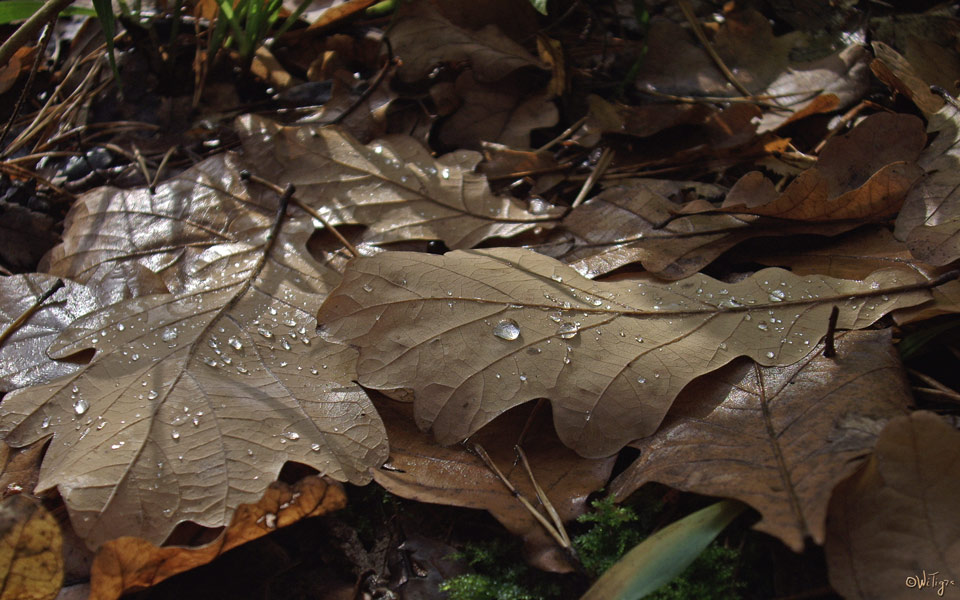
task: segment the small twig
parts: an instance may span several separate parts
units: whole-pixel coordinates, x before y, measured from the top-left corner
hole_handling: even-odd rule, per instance
[[[958,102],[956,98],[940,86],[936,85],[930,85],[930,91],[940,96],[948,103],[952,105],[956,109],[960,110],[960,102]]]
[[[351,254],[355,258],[359,256],[357,249],[335,228],[330,225],[317,211],[294,196],[289,199],[300,208],[306,212],[312,217],[317,220],[339,240]],[[245,170],[241,172],[241,178],[265,186],[278,193],[284,193],[285,190],[276,184]]]
[[[564,542],[564,548],[572,548],[572,544],[561,519],[558,513],[537,481],[533,473],[527,458],[521,447],[518,445],[513,448],[521,461],[528,477],[533,486],[538,499],[550,517],[554,525]]]
[[[135,143],[131,146],[133,147],[135,160],[144,177],[144,181],[148,188],[151,194],[155,193],[155,190],[151,184],[153,180],[150,174],[145,159]]]
[[[8,161],[0,162],[0,170],[10,175],[22,177],[29,179],[33,179],[52,190],[56,193],[72,200],[76,200],[76,195],[54,184],[44,177],[30,170]]]
[[[43,303],[64,286],[63,280],[58,278],[50,288],[45,292],[28,308],[9,325],[0,335],[0,346],[33,315],[41,307]]]
[[[149,186],[150,192],[154,193],[164,170],[173,154],[176,150],[177,146],[171,146],[163,156],[159,165]]]
[[[31,38],[47,23],[56,18],[60,12],[72,4],[73,0],[48,0],[0,46],[0,66],[6,65],[15,52]]]
[[[943,398],[956,403],[960,404],[960,393],[951,390],[947,391],[932,388],[917,386],[912,387],[916,391]]]
[[[346,109],[330,122],[335,125],[340,123],[365,101],[367,100],[380,84],[389,70],[398,63],[397,59],[394,57],[391,45],[388,38],[384,35],[383,42],[387,49],[388,55],[387,61],[364,92]]]
[[[528,511],[554,539],[561,547],[566,548],[568,547],[563,535],[518,491],[499,469],[481,445],[473,444],[473,450],[484,463],[498,478],[510,492]]]
[[[597,181],[601,178],[608,167],[614,156],[614,152],[612,148],[608,146],[604,150],[594,169],[584,183],[580,191],[571,206],[571,209],[576,208],[582,203],[595,185]]]
[[[561,142],[566,139],[578,130],[587,120],[587,116],[584,116],[574,123],[563,132],[555,138],[533,151],[536,153],[547,150],[556,144]]]
[[[839,316],[839,307],[835,305],[832,308],[828,322],[828,328],[825,339],[825,347],[822,355],[827,358],[833,358],[836,356],[835,343],[835,337],[837,325],[837,321]]]
[[[37,50],[37,54],[34,61],[25,84],[2,132],[0,132],[0,148],[3,143],[32,89],[36,74],[44,58],[46,50],[54,28],[49,22],[43,28]]]
[[[781,98],[805,95],[815,96],[821,93],[824,89],[800,91],[777,94],[762,94],[746,96],[683,96],[670,94],[648,89],[640,89],[637,93],[670,100],[677,102],[691,104],[712,103],[740,103],[759,104],[763,105],[768,100],[773,100]],[[777,106],[777,108],[793,111],[792,109]]]

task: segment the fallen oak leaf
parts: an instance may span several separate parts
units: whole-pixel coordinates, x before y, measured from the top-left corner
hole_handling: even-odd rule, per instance
[[[58,596],[63,579],[62,535],[56,520],[35,500],[23,495],[7,497],[0,506],[0,600],[52,600]]]
[[[668,198],[686,188],[686,183],[639,179],[624,181],[605,190],[569,213],[562,222],[563,227],[580,239],[560,258],[582,274],[592,278],[605,274],[630,263],[639,262],[649,271],[664,279],[680,279],[698,272],[727,250],[746,240],[757,237],[802,234],[835,235],[859,226],[860,222],[822,223],[807,223],[739,214],[723,214],[711,210],[703,211],[703,200],[694,200],[701,208],[690,214],[677,214],[684,209]]]
[[[414,239],[441,239],[451,248],[471,247],[491,237],[510,237],[537,227],[552,225],[560,215],[560,209],[547,210],[541,214],[533,214],[514,198],[495,196],[490,190],[484,176],[472,172],[482,155],[471,151],[457,151],[436,159],[420,144],[408,136],[390,136],[365,146],[335,127],[286,126],[252,115],[238,119],[237,126],[246,154],[257,173],[269,173],[269,179],[291,183],[297,187],[299,198],[319,212],[330,225],[359,224],[368,226],[361,241],[372,244],[382,244]]]
[[[939,590],[955,591],[960,582],[960,522],[956,515],[956,500],[960,492],[960,432],[932,412],[918,411],[890,421],[880,434],[874,454],[861,470],[837,488],[830,502],[830,518],[825,549],[831,585],[846,598],[890,597],[891,590],[903,590],[912,596],[921,585],[939,595]]]
[[[160,544],[179,522],[190,521],[209,528],[226,525],[236,507],[259,496],[287,460],[307,464],[336,479],[366,483],[369,469],[387,457],[383,426],[363,390],[350,383],[356,353],[315,338],[313,310],[340,275],[308,258],[305,246],[314,229],[310,216],[300,213],[284,218],[285,202],[273,195],[274,225],[265,231],[254,226],[245,240],[208,247],[188,265],[182,294],[138,297],[106,308],[77,320],[49,351],[55,359],[92,347],[98,351],[91,363],[76,373],[46,385],[23,389],[6,396],[0,406],[0,431],[9,444],[19,446],[52,436],[36,489],[59,488],[76,531],[92,549],[113,538],[132,535]],[[260,214],[252,207],[246,223],[256,223]]]
[[[40,383],[44,383],[79,369],[79,364],[63,361],[51,361],[45,351],[65,327],[76,319],[101,307],[92,290],[73,281],[65,281],[53,276],[42,274],[25,274],[0,278],[0,331],[4,331],[52,288],[59,279],[64,286],[57,290],[7,338],[0,345],[0,392],[10,391],[14,389]]]
[[[257,503],[239,505],[225,530],[213,541],[200,547],[165,546],[159,547],[145,540],[132,537],[124,537],[109,541],[99,549],[92,565],[90,600],[116,600],[126,593],[152,586],[172,576],[208,563],[229,550],[268,534],[278,528],[286,527],[304,518],[325,515],[343,508],[348,504],[345,493],[339,484],[319,476],[309,476],[291,485],[281,482],[271,483]]]
[[[835,359],[824,358],[821,345],[801,361],[790,366],[757,368],[751,361],[741,360],[695,380],[682,391],[656,433],[633,444],[642,454],[611,484],[611,492],[621,501],[647,482],[655,481],[677,489],[716,497],[735,498],[755,508],[764,517],[754,527],[781,539],[796,552],[802,551],[806,535],[822,545],[831,490],[858,468],[862,458],[871,452],[878,434],[888,420],[906,413],[911,393],[889,330],[852,332],[837,337]]]
[[[514,535],[524,539],[526,559],[541,569],[564,573],[571,569],[568,559],[541,526],[477,455],[462,446],[441,447],[427,434],[416,428],[409,404],[374,399],[387,430],[391,446],[389,465],[373,471],[374,480],[391,493],[413,500],[487,510]],[[472,441],[485,448],[515,486],[531,500],[537,496],[521,466],[515,459],[513,443],[522,443],[538,483],[545,491],[563,521],[570,521],[586,511],[588,496],[602,487],[608,479],[616,458],[584,459],[560,443],[545,415],[535,416],[529,429],[524,427],[531,412],[524,407],[501,418],[479,432]]]
[[[807,355],[825,333],[831,307],[839,306],[839,328],[864,328],[889,311],[930,300],[926,287],[943,281],[925,283],[902,272],[877,272],[864,282],[799,276],[777,269],[762,270],[742,282],[727,284],[699,274],[671,284],[596,283],[554,260],[527,250],[505,248],[454,252],[441,256],[393,251],[351,261],[340,284],[324,301],[317,318],[324,337],[357,347],[359,384],[378,390],[403,390],[414,399],[416,422],[421,429],[431,429],[440,443],[449,444],[467,438],[500,414],[531,399],[546,398],[552,402],[555,427],[562,442],[585,457],[609,456],[631,441],[654,433],[679,391],[692,379],[744,355],[768,366],[792,364]]]
[[[944,266],[960,258],[960,193],[958,189],[960,166],[960,109],[948,103],[940,111],[929,118],[927,133],[937,136],[917,161],[927,173],[908,194],[896,221],[895,232],[897,239],[906,242],[914,256],[935,266]]]

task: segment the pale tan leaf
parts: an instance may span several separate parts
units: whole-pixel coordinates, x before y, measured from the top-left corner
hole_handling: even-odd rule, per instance
[[[571,570],[568,559],[544,529],[478,456],[462,446],[442,447],[415,426],[409,405],[391,401],[375,401],[387,428],[391,446],[389,465],[373,472],[375,481],[393,494],[420,501],[487,510],[510,531],[524,540],[527,558],[542,569],[564,572]],[[524,407],[499,419],[483,430],[472,441],[481,445],[518,490],[533,502],[537,496],[513,449],[514,444],[522,444],[536,479],[564,521],[568,521],[586,512],[588,495],[604,486],[614,465],[615,456],[599,459],[584,459],[561,444],[554,433],[547,414],[536,415],[529,429],[525,427],[531,412]]]
[[[864,328],[889,311],[929,300],[930,294],[913,283],[918,279],[902,272],[878,272],[864,282],[799,276],[777,269],[763,270],[738,283],[727,284],[699,274],[671,284],[591,281],[553,259],[519,248],[451,252],[442,256],[394,252],[352,260],[340,285],[326,298],[318,317],[325,336],[359,348],[358,372],[360,385],[383,390],[412,390],[419,427],[433,430],[441,444],[462,440],[506,410],[541,396],[552,401],[555,426],[562,441],[585,457],[610,455],[631,441],[654,433],[679,391],[694,378],[745,355],[767,366],[792,364],[809,354],[825,331],[832,306],[840,307],[839,328]]]
[[[63,361],[53,361],[46,354],[46,350],[64,328],[76,319],[101,307],[89,288],[71,281],[63,281],[64,285],[49,298],[0,345],[0,392],[45,382],[75,371],[80,365]],[[0,278],[0,331],[4,331],[53,287],[58,277],[41,274],[27,274]]]
[[[477,31],[471,31],[454,25],[426,2],[418,2],[405,5],[391,28],[390,39],[396,54],[403,62],[397,74],[401,81],[408,83],[423,79],[437,64],[468,61],[479,81],[488,82],[495,81],[518,69],[531,67],[548,71],[548,67],[521,46],[507,37],[494,25],[488,25]]]
[[[509,237],[539,226],[552,224],[559,215],[556,210],[534,215],[513,198],[496,196],[490,190],[484,177],[472,171],[482,157],[478,152],[458,151],[436,159],[421,144],[406,136],[391,136],[364,146],[340,130],[332,127],[295,126],[287,127],[249,114],[238,121],[239,134],[255,171],[272,180],[292,183],[298,188],[298,197],[313,206],[330,225],[349,224],[367,225],[362,241],[377,244],[413,239],[441,239],[451,248],[471,247],[490,237]]]
[[[826,550],[831,585],[846,598],[912,598],[923,594],[947,597],[960,586],[960,521],[957,517],[957,499],[960,495],[960,433],[932,412],[920,411],[890,421],[880,434],[874,454],[863,469],[838,487],[831,501]]]
[[[912,397],[898,356],[887,331],[850,332],[836,339],[836,359],[824,358],[822,344],[800,362],[789,366],[756,368],[751,361],[740,360],[694,381],[682,391],[656,434],[634,443],[642,455],[612,483],[611,491],[621,499],[651,480],[686,491],[741,500],[756,509],[764,517],[755,527],[779,538],[797,552],[802,551],[806,535],[823,544],[828,500],[835,485],[855,471],[862,457],[871,452],[877,435],[887,420],[905,414]],[[764,385],[758,385],[758,372]]]
[[[940,111],[930,117],[927,130],[929,134],[937,136],[918,161],[927,174],[909,193],[897,218],[895,232],[897,239],[905,241],[915,256],[933,265],[942,266],[960,258],[960,179],[960,109],[947,103]]]
[[[727,250],[739,243],[755,237],[803,234],[835,235],[853,228],[857,223],[808,223],[766,218],[754,215],[710,212],[677,216],[682,207],[667,196],[685,189],[684,182],[664,182],[652,180],[627,180],[605,190],[567,215],[563,222],[564,227],[580,240],[562,259],[578,271],[592,278],[612,271],[627,264],[639,262],[648,270],[665,279],[679,279],[696,273]]]
[[[189,285],[189,265],[196,256],[211,246],[245,240],[268,231],[274,217],[275,195],[259,186],[250,187],[239,177],[243,166],[235,154],[220,154],[201,163],[159,186],[153,195],[145,188],[126,190],[108,187],[98,188],[81,196],[71,209],[64,223],[64,242],[52,250],[41,265],[42,270],[83,283],[98,281],[98,296],[115,300],[159,291],[154,280],[159,276],[171,292],[178,293]]]
[[[310,217],[299,211],[278,221],[276,195],[233,215],[235,227],[244,221],[250,229],[245,240],[215,245],[197,238],[204,251],[187,261],[180,294],[143,296],[102,309],[76,321],[48,351],[57,359],[90,347],[97,350],[93,361],[81,371],[46,385],[23,389],[3,398],[0,430],[8,443],[17,446],[52,436],[37,488],[41,491],[57,487],[69,510],[75,530],[93,547],[118,536],[131,535],[160,544],[179,522],[190,521],[209,527],[225,526],[238,505],[257,500],[287,460],[307,464],[338,480],[368,481],[368,470],[386,458],[386,441],[381,422],[363,390],[350,383],[356,353],[316,338],[314,312],[339,275],[310,259],[304,246],[314,229]],[[255,226],[271,220],[275,224],[265,229]]]

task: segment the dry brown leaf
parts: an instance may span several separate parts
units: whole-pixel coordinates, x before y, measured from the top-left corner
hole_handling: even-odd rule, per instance
[[[497,196],[490,191],[485,178],[473,172],[482,155],[469,151],[457,151],[436,159],[422,145],[407,136],[391,136],[364,146],[338,129],[307,126],[287,127],[249,114],[237,122],[247,156],[259,172],[273,180],[292,183],[298,188],[298,197],[310,204],[332,225],[361,224],[369,226],[362,240],[367,243],[378,244],[413,239],[441,239],[451,248],[471,247],[490,237],[509,237],[542,225],[551,225],[559,215],[558,210],[549,210],[541,214],[531,213],[514,198]]]
[[[0,345],[0,392],[10,391],[17,388],[46,382],[77,370],[80,365],[63,361],[51,361],[45,351],[64,328],[75,320],[101,306],[89,288],[71,281],[64,281],[64,286],[57,291]],[[27,274],[0,278],[0,332],[4,330],[29,309],[49,290],[53,287],[58,277],[42,274]]]
[[[467,70],[457,78],[454,89],[462,102],[457,110],[442,123],[439,132],[439,141],[451,147],[478,150],[482,149],[482,142],[491,142],[503,144],[518,149],[530,148],[530,134],[533,129],[554,126],[560,115],[556,106],[543,91],[531,94],[523,92],[523,80],[512,77],[508,80],[490,84],[481,83],[474,78],[474,72]]]
[[[44,254],[60,240],[54,232],[54,221],[50,216],[36,212],[24,206],[0,199],[0,236],[5,241],[0,247],[0,260],[4,265],[17,269],[28,270],[33,268]]]
[[[679,279],[696,273],[730,248],[743,241],[757,237],[802,234],[835,235],[856,227],[858,223],[814,223],[794,222],[751,215],[724,214],[713,211],[676,217],[683,207],[668,198],[690,188],[716,195],[716,191],[695,183],[637,179],[624,181],[607,189],[569,213],[563,222],[564,227],[580,240],[561,259],[584,275],[593,278],[634,262],[639,262],[649,271],[664,279]],[[703,209],[713,209],[702,201],[694,200]]]
[[[454,25],[426,2],[408,3],[401,8],[391,29],[390,38],[395,53],[403,61],[397,75],[402,82],[409,83],[425,78],[432,69],[439,64],[468,62],[472,68],[478,81],[491,82],[499,80],[517,69],[530,67],[548,72],[550,68],[521,46],[507,37],[494,25],[488,25],[477,31],[471,31]]]
[[[244,504],[238,507],[226,529],[213,541],[201,547],[168,546],[159,547],[145,540],[132,537],[124,537],[108,542],[98,551],[91,570],[90,600],[115,600],[125,593],[152,586],[172,576],[208,563],[227,551],[308,517],[321,516],[344,508],[348,502],[342,486],[319,476],[309,476],[292,485],[280,482],[270,484],[256,503]]]
[[[828,501],[835,485],[855,471],[862,457],[871,452],[877,435],[887,420],[904,414],[912,397],[889,331],[850,332],[837,338],[835,360],[822,357],[822,344],[800,362],[786,367],[755,368],[753,362],[742,360],[692,382],[677,399],[657,433],[633,444],[642,454],[612,485],[611,490],[621,500],[647,482],[656,481],[684,491],[741,500],[756,509],[763,517],[755,528],[780,538],[795,551],[801,552],[806,535],[823,544]],[[762,388],[757,384],[758,373],[762,379]]]
[[[793,220],[822,221],[856,220],[860,222],[882,220],[892,217],[898,212],[908,191],[923,171],[914,164],[926,142],[921,120],[911,115],[879,113],[865,119],[848,134],[831,138],[821,152],[816,166],[801,173],[781,194],[777,193],[775,184],[758,172],[747,173],[731,189],[720,210],[724,212],[745,213]]]
[[[41,442],[22,448],[12,449],[6,443],[0,442],[0,447],[4,456],[2,471],[0,475],[0,496],[5,497],[16,494],[25,493],[33,493],[39,477],[40,466],[44,452],[45,444]]]
[[[442,256],[396,252],[352,260],[341,283],[325,300],[318,317],[324,336],[359,348],[358,372],[360,385],[382,390],[403,390],[414,398],[417,424],[446,445],[462,440],[505,411],[531,399],[546,398],[552,401],[555,427],[562,441],[585,457],[609,456],[631,441],[655,432],[676,395],[690,380],[744,355],[768,366],[792,364],[807,355],[825,332],[832,305],[840,307],[839,328],[863,328],[889,311],[929,300],[928,291],[909,291],[916,280],[902,272],[878,272],[864,282],[815,277],[802,278],[778,269],[763,270],[740,282],[727,284],[699,274],[672,284],[596,283],[554,260],[526,249],[455,251]]]
[[[22,495],[16,495],[5,499],[0,507],[0,600],[54,600],[60,590],[63,578],[62,536],[57,522],[37,501]]]
[[[383,135],[387,129],[387,111],[398,95],[386,83],[382,83],[361,101],[359,92],[354,91],[352,87],[340,77],[334,80],[331,98],[315,113],[305,118],[306,123],[328,124],[342,118],[341,127],[351,135],[360,140],[370,141]]]
[[[869,86],[870,74],[868,66],[870,56],[863,46],[853,45],[821,58],[807,61],[793,60],[792,55],[812,45],[811,35],[798,31],[775,38],[770,22],[758,12],[750,10],[726,14],[713,42],[715,49],[743,85],[754,94],[776,96],[770,102],[787,110],[766,110],[760,121],[758,131],[762,133],[777,128],[795,112],[803,110],[821,94],[834,94],[842,107],[860,99]],[[741,96],[688,32],[665,19],[655,18],[651,20],[647,41],[649,49],[636,81],[639,91],[649,90],[683,96]]]
[[[937,137],[921,155],[918,161],[927,173],[909,193],[897,218],[895,232],[896,238],[906,242],[914,256],[936,266],[943,266],[960,258],[960,163],[960,109],[947,103],[941,111],[930,117],[927,132]]]
[[[873,41],[872,46],[876,57],[871,64],[871,69],[876,76],[894,91],[906,96],[923,112],[928,115],[937,113],[944,106],[944,100],[930,91],[930,84],[924,81],[912,66],[909,61],[889,46],[879,41]]]
[[[58,359],[92,347],[97,353],[91,363],[76,373],[46,385],[19,390],[3,398],[0,430],[9,444],[19,446],[52,436],[37,488],[40,492],[57,486],[67,506],[75,530],[93,547],[118,536],[131,535],[160,544],[179,522],[190,521],[209,527],[226,526],[235,507],[259,497],[287,460],[307,464],[338,480],[368,481],[368,470],[387,458],[384,428],[363,390],[351,383],[356,352],[324,342],[315,336],[315,312],[324,294],[340,278],[337,273],[311,260],[305,246],[314,229],[311,218],[298,210],[277,221],[278,197],[266,193],[240,211],[230,205],[231,195],[202,187],[192,198],[219,197],[239,234],[227,243],[215,244],[216,231],[195,242],[203,251],[181,259],[183,277],[180,294],[144,296],[116,304],[76,320],[47,353]],[[123,193],[127,229],[144,234],[134,238],[152,248],[163,248],[163,231],[150,230],[158,214],[134,205],[135,194]],[[74,224],[67,239],[99,239]],[[96,224],[119,215],[87,214],[84,223]],[[225,185],[239,180],[236,172],[228,170]],[[179,204],[190,204],[191,195],[179,197]],[[146,222],[138,227],[137,214]]]
[[[524,539],[526,557],[540,568],[556,572],[570,571],[569,561],[553,540],[480,458],[462,446],[442,447],[414,426],[412,410],[409,405],[387,400],[375,402],[387,427],[391,448],[389,467],[374,471],[374,480],[392,493],[413,500],[487,510],[513,534]],[[524,407],[479,432],[470,442],[481,445],[518,490],[535,504],[536,494],[513,450],[514,444],[521,442],[538,483],[545,492],[564,521],[569,521],[586,511],[588,495],[604,486],[613,467],[615,456],[602,459],[585,459],[563,446],[556,437],[546,414],[538,415],[521,441],[521,434],[531,409]]]
[[[826,551],[831,585],[846,598],[914,598],[926,591],[931,595],[948,597],[960,587],[960,521],[957,517],[957,499],[960,495],[960,433],[932,412],[920,411],[890,421],[880,434],[874,454],[862,470],[839,486],[831,499]]]

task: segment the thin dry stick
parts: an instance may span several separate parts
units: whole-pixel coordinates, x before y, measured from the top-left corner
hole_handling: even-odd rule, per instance
[[[762,104],[764,100],[772,100],[780,98],[802,95],[808,95],[815,96],[821,93],[824,89],[800,91],[777,94],[762,94],[747,96],[682,96],[665,93],[649,89],[643,89],[637,91],[642,94],[683,103],[695,104],[704,103],[758,103]]]
[[[71,4],[74,0],[49,0],[26,21],[0,46],[0,66],[5,66],[17,50],[24,45],[47,23],[53,19],[63,10]]]
[[[514,449],[521,461],[529,479],[541,504],[547,512],[558,532],[564,541],[564,548],[572,548],[572,544],[561,519],[558,513],[541,487],[535,478],[527,458],[521,447],[518,444]]]
[[[920,379],[925,383],[942,392],[952,394],[960,397],[960,394],[954,390],[930,376],[921,372],[911,368],[907,368],[907,371],[912,375]]]
[[[947,391],[919,386],[913,386],[913,390],[935,396],[941,397],[950,401],[960,404],[960,393],[952,391]]]
[[[490,470],[494,473],[510,492],[528,511],[554,539],[563,549],[567,547],[564,537],[512,484],[499,469],[480,444],[473,444],[473,450]]]
[[[400,62],[394,57],[392,47],[388,38],[384,36],[382,40],[387,49],[388,56],[386,62],[370,84],[358,98],[345,110],[339,115],[331,121],[331,124],[339,124],[359,106],[368,99],[381,83],[388,72]]]
[[[173,154],[176,150],[178,146],[171,146],[166,152],[162,158],[153,178],[149,185],[150,192],[154,193],[164,170]]]
[[[558,136],[535,150],[535,152],[541,152],[547,150],[556,144],[561,142],[566,139],[578,130],[587,120],[587,116],[584,116],[574,123]]]
[[[43,28],[37,50],[37,54],[34,61],[25,84],[21,92],[6,124],[0,136],[0,145],[1,147],[12,126],[20,112],[25,101],[32,89],[34,81],[40,65],[44,58],[49,41],[52,36],[53,27],[49,22]]]
[[[839,306],[833,306],[829,317],[827,330],[825,340],[825,347],[822,355],[827,358],[835,358],[836,354],[835,346],[834,342],[839,314]]]
[[[297,197],[291,197],[291,201],[311,216],[322,224],[324,228],[328,230],[341,242],[354,258],[358,257],[359,253],[356,248],[321,216],[316,210],[302,202]],[[278,193],[283,193],[284,189],[270,181],[246,171],[241,171],[241,177],[248,180],[265,186]]]
[[[134,155],[136,162],[144,177],[144,183],[148,186],[150,193],[154,193],[154,190],[151,185],[153,179],[150,174],[145,160],[137,145],[133,144]]]
[[[42,305],[48,299],[61,288],[64,286],[63,280],[58,278],[50,288],[45,292],[26,310],[11,323],[0,335],[0,346],[33,315]]]
[[[584,183],[580,191],[571,206],[571,208],[576,208],[583,202],[596,183],[603,175],[613,158],[614,152],[611,147],[604,148],[604,150],[593,171]]]
[[[713,47],[707,38],[688,1],[689,0],[678,0],[679,6],[692,27],[694,33],[703,46],[705,50],[719,69],[732,85],[745,96],[754,96],[736,77]],[[765,103],[761,103],[768,108],[782,109],[783,108],[773,104]]]
[[[11,163],[10,161],[0,162],[0,171],[4,172],[10,175],[21,177],[28,179],[33,179],[52,190],[56,193],[72,200],[76,200],[76,195],[54,184],[49,180],[42,176],[30,170]]]

